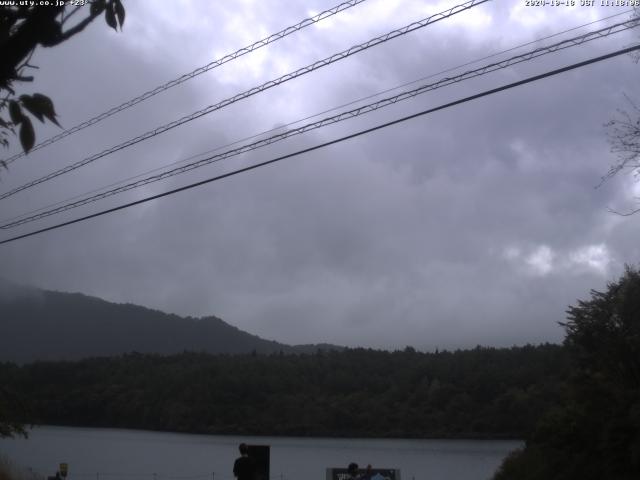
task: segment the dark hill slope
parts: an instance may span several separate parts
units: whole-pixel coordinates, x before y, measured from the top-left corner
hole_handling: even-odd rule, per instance
[[[293,347],[273,341],[269,341],[243,331],[213,316],[200,319],[186,318],[130,304],[117,304],[77,293],[64,293],[4,285],[0,297],[0,361],[28,362],[36,360],[67,360],[98,356],[109,356],[132,352],[164,354],[178,353],[185,350],[198,352],[235,354],[255,351],[259,353],[298,353],[314,351],[321,346],[310,345]]]

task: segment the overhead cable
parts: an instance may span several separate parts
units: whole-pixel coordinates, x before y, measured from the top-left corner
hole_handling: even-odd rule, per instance
[[[117,113],[127,109],[144,101],[164,91],[181,84],[195,77],[265,46],[282,39],[296,32],[359,4],[367,0],[349,0],[311,17],[305,19],[294,25],[289,26],[254,43],[224,56],[179,77],[154,88],[136,97],[106,111],[35,145],[30,151],[39,150],[83,129],[96,124]],[[7,165],[27,154],[22,152],[10,157],[3,162]]]
[[[107,185],[93,189],[63,200],[11,217],[0,220],[0,224],[6,223],[21,218],[79,199],[87,195],[103,191],[108,188],[117,186],[152,173],[177,165],[184,164],[196,158],[216,152],[283,129],[313,118],[365,101],[438,76],[447,73],[458,70],[466,66],[472,65],[488,59],[497,57],[509,52],[517,50],[529,45],[538,44],[543,41],[598,23],[633,12],[634,9],[630,9],[558,32],[526,42],[492,54],[410,81],[330,108],[287,123],[277,127],[265,130],[197,154],[163,165],[117,181]]]
[[[82,167],[108,155],[116,152],[163,133],[186,123],[223,108],[231,104],[257,94],[291,80],[314,71],[367,49],[450,17],[456,14],[487,2],[491,0],[470,0],[464,3],[450,8],[444,11],[372,39],[364,43],[353,46],[348,49],[330,56],[326,58],[253,88],[164,125],[96,154],[22,185],[0,195],[0,200],[7,198],[27,189]]]
[[[632,46],[584,61],[576,63],[495,88],[410,115],[363,130],[320,144],[249,166],[174,189],[81,217],[7,239],[0,241],[0,245],[12,242],[81,222],[148,202],[233,176],[303,154],[307,153],[370,133],[394,125],[487,96],[563,73],[625,54],[640,50],[640,44]]]
[[[154,175],[87,197],[0,225],[0,229],[9,229],[110,197],[148,184],[153,183],[214,163],[278,142],[282,140],[381,109],[424,93],[490,73],[558,51],[579,45],[636,27],[639,22],[635,20],[629,20],[595,31],[591,32],[540,48],[451,77],[447,77],[440,80],[378,101],[283,132],[188,164]]]

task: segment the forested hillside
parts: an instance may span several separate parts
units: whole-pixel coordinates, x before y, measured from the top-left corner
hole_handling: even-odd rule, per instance
[[[0,361],[29,362],[36,360],[70,360],[96,356],[107,356],[123,354],[135,351],[144,353],[175,354],[186,350],[213,353],[271,353],[276,352],[295,353],[315,351],[318,345],[292,346],[264,339],[241,330],[214,316],[202,318],[186,318],[131,304],[118,304],[76,293],[63,293],[9,285],[0,281]]]
[[[186,432],[285,435],[417,437],[521,437],[531,429],[541,412],[561,402],[564,381],[568,373],[567,357],[562,346],[543,345],[506,349],[480,348],[455,352],[419,353],[410,348],[395,352],[367,350],[320,351],[312,355],[212,355],[189,353],[171,356],[132,354],[119,357],[90,359],[77,362],[37,363],[20,366],[5,363],[0,366],[0,383],[9,387],[29,407],[21,420],[46,424],[137,428]]]

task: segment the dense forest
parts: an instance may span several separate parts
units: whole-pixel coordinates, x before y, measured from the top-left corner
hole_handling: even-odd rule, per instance
[[[121,427],[186,432],[288,435],[405,437],[468,437],[521,438],[530,430],[543,411],[560,402],[569,369],[565,349],[555,344],[504,349],[484,348],[454,352],[420,353],[410,348],[394,352],[354,349],[339,351],[319,351],[315,354],[225,355],[186,353],[170,356],[136,354],[71,362],[39,362],[20,366],[8,363],[0,364],[0,385],[10,386],[17,405],[25,408],[20,420],[30,423],[87,426]]]

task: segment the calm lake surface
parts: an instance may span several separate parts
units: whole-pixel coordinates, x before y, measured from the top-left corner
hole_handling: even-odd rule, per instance
[[[0,453],[16,463],[46,475],[53,475],[60,461],[69,464],[69,480],[232,480],[232,461],[238,456],[237,445],[242,442],[271,446],[271,478],[275,480],[314,479],[324,480],[326,467],[346,467],[351,461],[365,467],[369,462],[375,467],[400,468],[402,480],[488,480],[507,454],[522,445],[519,441],[342,439],[275,437],[245,437],[180,434],[128,430],[56,427],[37,427],[31,431],[29,439],[0,440]]]

